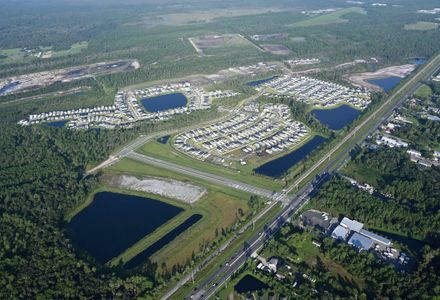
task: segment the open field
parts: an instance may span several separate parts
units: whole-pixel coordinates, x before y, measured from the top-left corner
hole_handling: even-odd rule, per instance
[[[125,26],[140,26],[153,27],[161,25],[172,26],[177,26],[199,24],[208,23],[221,18],[228,18],[246,16],[257,15],[266,13],[279,12],[284,10],[282,8],[274,7],[252,8],[237,8],[232,7],[225,9],[212,9],[192,11],[191,13],[173,13],[158,15],[147,15],[137,22],[126,23]]]
[[[252,35],[251,38],[252,40],[256,41],[260,41],[277,40],[283,40],[287,39],[289,35],[286,33],[274,33],[270,34],[260,34]]]
[[[430,87],[426,85],[423,85],[416,91],[415,96],[417,97],[426,98],[431,96],[433,92],[431,88]]]
[[[177,263],[184,264],[187,259],[191,259],[192,253],[199,254],[200,250],[200,245],[212,242],[216,237],[216,228],[220,236],[223,229],[228,228],[238,221],[241,217],[238,209],[242,210],[245,218],[248,211],[247,201],[251,195],[234,190],[227,190],[201,180],[191,179],[186,176],[141,164],[128,159],[125,159],[105,171],[110,174],[130,174],[140,176],[145,176],[164,177],[167,181],[171,178],[177,180],[194,182],[200,185],[204,185],[208,190],[207,194],[197,202],[191,205],[183,204],[177,201],[167,200],[174,204],[180,203],[179,205],[185,207],[186,211],[178,219],[182,221],[189,216],[197,213],[203,216],[202,220],[180,235],[168,245],[152,256],[153,260],[160,263],[166,262],[168,267],[172,267],[172,265]],[[174,222],[165,228],[159,228],[158,231],[146,237],[130,248],[112,261],[115,263],[122,258],[125,262],[147,247],[178,225],[178,222]]]
[[[353,7],[349,8],[343,9],[337,11],[317,16],[315,16],[305,20],[297,22],[291,25],[293,27],[303,27],[323,25],[343,23],[349,22],[349,20],[344,18],[347,14],[365,14],[365,12],[362,8],[358,7]]]
[[[417,23],[407,24],[403,27],[407,30],[416,30],[420,31],[435,30],[439,28],[439,23],[429,22],[415,22]]]
[[[243,166],[237,163],[233,166],[238,169],[229,168],[193,159],[186,155],[176,150],[169,144],[164,145],[154,141],[153,141],[146,144],[138,150],[140,153],[179,164],[179,165],[186,166],[210,173],[218,174],[218,175],[266,188],[272,190],[278,189],[282,186],[282,182],[260,176],[253,175],[253,168],[256,167],[249,164]],[[259,163],[264,163],[263,161],[259,161]],[[171,142],[174,138],[170,138]]]
[[[224,34],[220,35],[208,35],[191,38],[189,40],[191,44],[200,56],[211,54],[215,54],[218,52],[209,51],[215,49],[218,51],[219,49],[244,48],[249,48],[253,49],[254,45],[245,38],[239,34]]]
[[[36,49],[30,49],[25,50],[20,48],[6,49],[0,49],[0,63],[15,63],[22,62],[35,59],[46,59],[54,57],[63,57],[63,56],[79,54],[80,52],[88,47],[88,42],[84,41],[84,42],[75,43],[69,48],[71,49],[56,51],[52,50],[52,47],[40,47]]]
[[[270,54],[279,55],[289,55],[291,52],[291,50],[287,47],[283,45],[279,44],[264,44],[260,46],[266,51],[272,53]]]

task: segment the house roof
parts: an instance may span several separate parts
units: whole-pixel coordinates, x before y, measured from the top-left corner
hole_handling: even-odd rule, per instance
[[[345,240],[349,232],[349,230],[347,228],[343,227],[340,225],[338,225],[334,230],[332,233],[332,237]]]
[[[354,220],[352,220],[346,217],[345,216],[339,224],[347,228],[352,231],[358,232],[362,229],[364,224]]]
[[[363,235],[369,238],[370,238],[376,242],[378,242],[386,245],[390,245],[391,243],[391,241],[387,239],[372,232],[363,229],[359,232]]]
[[[368,250],[373,246],[374,242],[371,238],[368,237],[355,232],[349,240],[348,243],[356,247],[360,248],[364,250]]]

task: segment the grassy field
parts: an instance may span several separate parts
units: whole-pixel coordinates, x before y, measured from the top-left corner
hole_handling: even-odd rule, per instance
[[[246,217],[249,212],[247,201],[251,195],[246,193],[234,190],[226,190],[221,187],[182,175],[146,165],[128,159],[124,159],[116,165],[112,166],[106,171],[114,174],[120,174],[124,173],[139,176],[155,176],[169,178],[184,181],[190,180],[199,184],[205,185],[208,189],[207,195],[192,205],[180,204],[187,208],[185,212],[179,215],[180,222],[171,220],[166,226],[166,228],[160,228],[151,235],[146,237],[128,249],[111,263],[115,263],[121,259],[127,261],[159,239],[161,237],[181,223],[192,214],[200,214],[204,217],[198,222],[158,252],[152,256],[152,260],[160,264],[165,261],[168,267],[178,263],[183,264],[189,259],[191,259],[192,253],[199,254],[201,245],[211,242],[215,239],[216,228],[221,235],[221,229],[230,227],[238,221],[238,211],[241,209]],[[164,200],[174,204],[179,201],[168,200]]]
[[[33,55],[27,53],[23,51],[19,48],[12,49],[0,49],[0,63],[5,63],[22,62],[31,60],[36,59],[46,59],[44,58],[39,58]],[[41,52],[50,53],[50,57],[61,57],[69,55],[79,54],[80,52],[88,47],[88,42],[84,42],[76,43],[72,45],[70,49],[57,51],[52,51],[52,47],[41,47],[37,49],[32,50],[32,54],[36,54],[41,51]]]
[[[429,97],[431,96],[433,92],[430,87],[426,85],[423,85],[416,91],[415,95],[416,97],[425,98]]]
[[[428,22],[415,22],[417,23],[407,24],[403,27],[407,30],[417,30],[421,31],[434,30],[439,28],[439,24],[438,23]]]
[[[190,158],[184,154],[174,150],[170,144],[172,141],[172,137],[169,142],[164,145],[154,141],[150,142],[146,144],[138,150],[140,153],[172,162],[185,166],[212,173],[236,180],[263,187],[271,190],[275,190],[281,188],[283,183],[279,180],[275,180],[268,178],[252,175],[252,171],[255,166],[249,165],[242,166],[237,163],[235,167],[239,170],[230,169],[209,163]]]
[[[343,18],[349,14],[365,14],[365,12],[362,8],[358,7],[352,7],[350,8],[342,9],[335,12],[329,13],[314,17],[301,21],[295,23],[290,26],[295,27],[303,27],[323,25],[342,23],[350,22],[349,20]]]

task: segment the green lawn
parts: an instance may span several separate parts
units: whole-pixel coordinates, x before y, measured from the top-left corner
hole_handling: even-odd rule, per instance
[[[272,179],[257,175],[253,175],[254,166],[250,164],[242,166],[237,163],[228,168],[193,159],[186,155],[173,149],[170,144],[174,138],[170,138],[170,142],[164,145],[154,141],[149,142],[137,151],[143,154],[162,159],[181,165],[222,176],[239,181],[245,182],[271,190],[276,190],[282,188],[282,181]],[[236,170],[232,167],[238,168]]]
[[[424,99],[422,98],[427,98],[431,96],[433,91],[432,91],[430,87],[426,85],[422,85],[419,89],[416,90],[415,96]]]
[[[342,9],[334,12],[321,15],[314,17],[301,21],[292,24],[292,27],[303,27],[323,25],[342,23],[348,22],[349,20],[343,18],[348,14],[365,14],[365,12],[362,8],[358,7],[352,7],[350,8]]]

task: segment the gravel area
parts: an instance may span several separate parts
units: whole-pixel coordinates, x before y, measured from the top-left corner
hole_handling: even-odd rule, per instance
[[[205,188],[191,184],[175,180],[152,177],[148,177],[139,179],[134,176],[123,175],[121,176],[114,176],[108,180],[110,185],[120,188],[136,191],[146,192],[159,195],[165,197],[182,201],[190,204],[199,200],[207,191]]]

